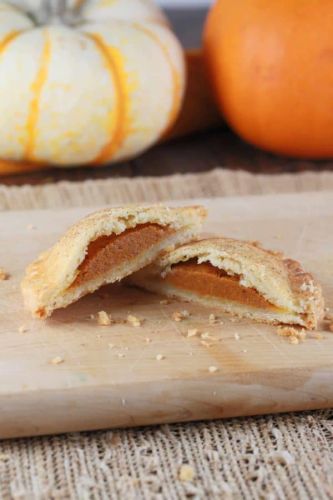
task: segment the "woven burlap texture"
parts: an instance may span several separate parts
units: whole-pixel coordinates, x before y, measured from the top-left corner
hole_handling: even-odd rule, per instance
[[[162,500],[191,498],[196,499],[333,499],[333,411],[318,411],[304,413],[246,418],[184,424],[166,425],[139,429],[117,430],[0,441],[0,499],[122,499],[145,499]],[[53,185],[13,187],[0,186],[0,210],[10,210],[32,208],[94,205],[202,197],[323,190],[333,190],[333,172],[274,175],[254,175],[241,171],[233,172],[216,169],[208,173],[181,175],[159,178],[114,179],[76,183],[63,182]],[[181,481],[180,472],[186,463],[191,467],[193,478],[188,481]]]

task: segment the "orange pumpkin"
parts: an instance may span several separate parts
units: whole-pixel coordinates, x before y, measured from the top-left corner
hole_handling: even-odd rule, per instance
[[[333,156],[333,0],[218,0],[208,15],[204,33],[205,57],[210,77],[220,109],[229,123],[245,140],[268,151],[301,158],[328,158]]]

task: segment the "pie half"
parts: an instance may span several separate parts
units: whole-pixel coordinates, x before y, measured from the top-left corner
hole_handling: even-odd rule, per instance
[[[320,285],[316,283],[312,275],[304,271],[299,263],[293,260],[284,258],[282,254],[266,250],[252,243],[228,238],[209,238],[183,245],[166,253],[155,263],[132,276],[131,283],[151,291],[192,301],[198,301],[209,306],[219,307],[225,312],[263,322],[275,324],[291,324],[300,325],[310,329],[316,328],[318,321],[323,314],[323,299]]]
[[[133,206],[107,209],[91,214],[71,227],[53,247],[42,254],[27,269],[21,286],[26,308],[31,311],[34,316],[43,318],[50,316],[55,309],[67,306],[85,295],[94,291],[105,284],[118,281],[154,261],[162,251],[169,247],[190,241],[199,231],[207,211],[201,206],[173,208],[158,206]]]

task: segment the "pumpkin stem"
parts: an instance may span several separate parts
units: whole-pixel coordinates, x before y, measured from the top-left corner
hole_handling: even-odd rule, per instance
[[[67,8],[67,0],[42,0],[40,9],[38,13],[38,20],[39,24],[59,24],[75,24],[75,15],[73,10]]]

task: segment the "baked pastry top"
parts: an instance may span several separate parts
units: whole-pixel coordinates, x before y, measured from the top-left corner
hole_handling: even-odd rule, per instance
[[[154,206],[133,206],[105,209],[89,215],[72,226],[53,247],[40,255],[27,269],[21,286],[26,308],[36,317],[47,317],[57,308],[64,307],[77,300],[84,295],[94,291],[104,284],[116,282],[154,261],[162,251],[169,247],[189,241],[199,232],[203,221],[206,216],[206,210],[200,206],[173,208],[156,205]]]
[[[323,300],[321,288],[310,273],[305,272],[299,263],[285,257],[279,253],[266,250],[253,243],[229,238],[215,237],[200,240],[186,244],[165,253],[155,263],[131,276],[131,283],[154,292],[202,302],[208,305],[221,307],[224,311],[241,317],[246,317],[259,321],[276,324],[283,323],[300,325],[310,329],[315,328],[323,313]]]

